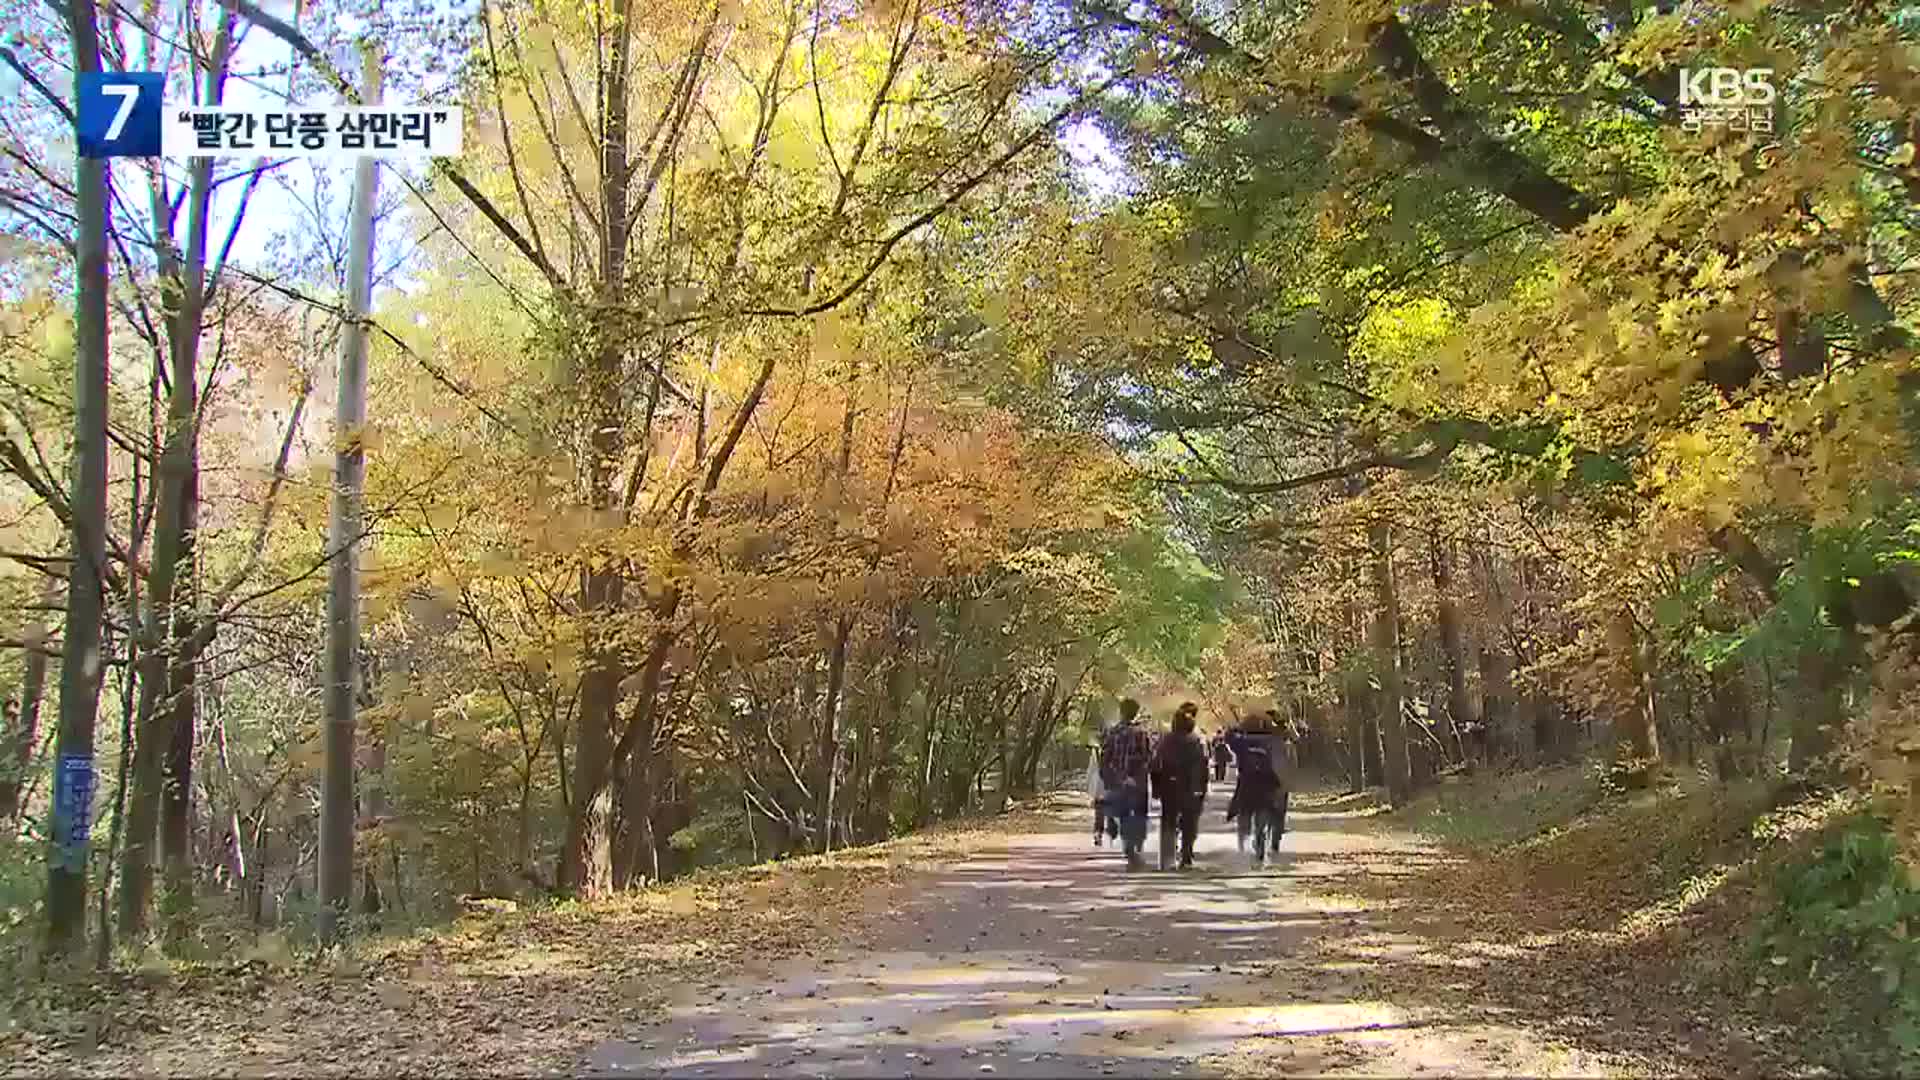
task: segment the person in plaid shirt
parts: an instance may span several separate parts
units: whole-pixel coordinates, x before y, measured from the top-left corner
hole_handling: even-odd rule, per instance
[[[1120,720],[1108,734],[1101,747],[1101,776],[1109,801],[1109,812],[1119,818],[1122,844],[1129,869],[1138,869],[1145,865],[1141,853],[1145,841],[1148,807],[1148,769],[1152,754],[1152,743],[1147,731],[1137,723],[1140,706],[1133,698],[1120,701]]]

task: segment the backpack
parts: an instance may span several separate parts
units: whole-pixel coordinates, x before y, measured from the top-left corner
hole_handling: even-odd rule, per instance
[[[1169,734],[1161,738],[1156,747],[1151,775],[1154,798],[1164,800],[1170,796],[1179,801],[1204,795],[1207,781],[1207,758],[1205,746],[1196,736]]]
[[[1261,790],[1274,790],[1280,786],[1280,777],[1272,756],[1271,743],[1264,739],[1255,739],[1248,742],[1240,766],[1242,776],[1253,786]]]

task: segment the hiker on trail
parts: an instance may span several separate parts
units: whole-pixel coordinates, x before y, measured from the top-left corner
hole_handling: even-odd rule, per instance
[[[1212,741],[1211,753],[1214,770],[1213,779],[1217,782],[1223,782],[1228,764],[1231,759],[1231,753],[1223,737],[1217,735]]]
[[[1191,868],[1200,819],[1208,784],[1208,757],[1205,745],[1195,731],[1198,706],[1186,701],[1176,711],[1171,731],[1160,739],[1155,749],[1150,770],[1156,795],[1161,801],[1160,866],[1162,870],[1173,869],[1176,834],[1179,841],[1179,869]]]
[[[1300,732],[1290,720],[1283,720],[1277,710],[1269,709],[1267,713],[1270,728],[1274,733],[1277,751],[1274,762],[1280,783],[1276,804],[1276,828],[1274,844],[1277,851],[1278,835],[1284,834],[1291,790],[1295,787],[1300,755]]]
[[[1087,774],[1087,788],[1094,809],[1094,846],[1101,847],[1106,837],[1118,837],[1119,819],[1109,808],[1110,793],[1107,789],[1101,774],[1102,743],[1111,726],[1102,724],[1101,739],[1096,742],[1090,757]]]
[[[1270,842],[1276,853],[1283,828],[1287,793],[1282,774],[1282,756],[1287,752],[1270,714],[1257,714],[1248,720],[1243,729],[1228,731],[1227,738],[1238,766],[1236,785],[1227,810],[1227,819],[1236,822],[1238,850],[1244,853],[1250,833],[1254,841],[1254,866],[1264,865]]]
[[[1130,698],[1121,700],[1119,722],[1107,733],[1101,748],[1101,781],[1107,796],[1107,813],[1119,819],[1120,838],[1129,869],[1138,869],[1145,865],[1140,853],[1144,845],[1148,804],[1148,768],[1152,749],[1148,733],[1137,722],[1140,704]]]

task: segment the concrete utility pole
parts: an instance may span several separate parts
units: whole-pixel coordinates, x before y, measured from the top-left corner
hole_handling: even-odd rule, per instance
[[[78,156],[75,163],[77,284],[75,313],[74,454],[70,513],[72,555],[60,675],[56,770],[46,901],[49,952],[57,954],[77,949],[84,941],[89,827],[94,780],[94,730],[104,664],[100,652],[105,595],[108,465],[108,161]],[[80,77],[102,70],[96,10],[91,0],[72,0],[65,11],[72,44],[77,100]]]
[[[319,842],[320,939],[335,944],[345,939],[353,885],[355,814],[354,779],[359,659],[358,558],[363,513],[364,447],[368,353],[367,324],[371,295],[371,275],[378,162],[369,155],[356,162],[348,249],[346,321],[342,331],[335,424],[336,460],[329,546],[332,556],[329,578],[324,777]],[[377,105],[381,98],[381,62],[377,47],[364,45],[364,104]]]

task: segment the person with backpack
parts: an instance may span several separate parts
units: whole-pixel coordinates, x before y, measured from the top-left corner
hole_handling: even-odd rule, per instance
[[[1129,697],[1120,701],[1120,721],[1109,731],[1101,746],[1101,781],[1107,796],[1107,814],[1118,818],[1122,848],[1130,870],[1140,869],[1144,864],[1141,854],[1145,839],[1149,789],[1149,769],[1152,747],[1148,732],[1136,722],[1141,706]]]
[[[1284,824],[1284,811],[1287,795],[1282,773],[1281,756],[1286,752],[1268,715],[1256,715],[1247,722],[1244,729],[1228,731],[1227,739],[1238,766],[1237,783],[1227,811],[1228,819],[1236,822],[1238,850],[1245,853],[1250,834],[1254,842],[1254,866],[1264,866],[1270,842],[1276,853]]]
[[[1208,755],[1204,744],[1196,733],[1197,705],[1187,701],[1177,709],[1170,732],[1159,740],[1154,752],[1150,771],[1155,792],[1162,804],[1160,839],[1160,869],[1174,869],[1176,838],[1178,842],[1178,867],[1183,870],[1193,866],[1193,852],[1208,784]]]

